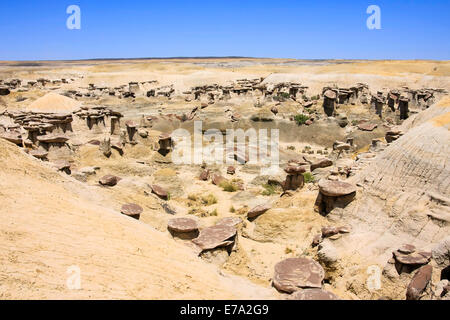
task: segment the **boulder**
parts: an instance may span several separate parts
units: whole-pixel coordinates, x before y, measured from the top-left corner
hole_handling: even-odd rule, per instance
[[[116,184],[122,179],[118,177],[113,175],[104,175],[99,181],[99,183],[103,186],[108,186],[112,187],[116,185]]]
[[[139,220],[140,216],[140,215],[143,211],[143,208],[140,206],[136,204],[132,203],[127,203],[129,204],[124,204],[121,209],[121,213],[128,216],[133,218]]]
[[[152,185],[151,188],[153,193],[157,195],[160,198],[166,200],[168,200],[168,192],[163,188],[157,185]]]
[[[236,171],[236,170],[233,166],[229,166],[227,169],[227,174],[232,175],[234,175]]]
[[[293,293],[299,289],[310,288],[321,288],[323,279],[325,275],[325,271],[319,263],[309,258],[289,258],[280,262],[275,265],[275,272],[273,282],[274,287],[280,291],[289,293]]]
[[[66,174],[70,175],[71,173],[71,168],[70,170],[71,165],[68,161],[62,160],[58,160],[54,162],[53,161],[52,166],[55,168],[59,171],[65,172]]]
[[[253,208],[247,213],[247,217],[250,219],[253,219],[263,214],[267,211],[271,209],[271,205],[269,204],[262,204],[264,205],[259,205]]]
[[[290,295],[289,300],[339,300],[339,298],[334,294],[325,290],[317,288],[314,288],[310,289],[306,289],[297,291]]]
[[[227,179],[226,179],[222,176],[218,174],[214,174],[212,177],[212,183],[215,185],[219,185],[223,182],[227,181]]]
[[[429,265],[425,265],[420,268],[413,277],[407,288],[406,297],[407,300],[419,300],[422,295],[426,289],[431,280],[433,267]]]
[[[48,152],[44,150],[31,150],[29,153],[29,154],[38,159],[46,159],[48,155]]]
[[[203,181],[207,181],[209,178],[210,174],[210,170],[205,170],[203,171],[202,171],[199,177],[199,179]]]
[[[185,240],[191,240],[197,238],[199,234],[198,228],[199,228],[197,221],[193,219],[189,218],[176,218],[168,221],[168,229],[172,236]]]
[[[203,250],[209,250],[221,247],[227,247],[234,244],[234,239],[236,235],[237,231],[235,227],[227,226],[229,225],[217,225],[210,227],[201,230],[198,238],[191,241]]]
[[[399,263],[405,265],[422,265],[426,264],[430,261],[431,257],[431,252],[422,252],[412,253],[408,254],[402,253],[397,250],[393,252],[394,259]]]
[[[324,159],[320,160],[311,164],[311,172],[318,168],[325,168],[333,165],[333,162],[331,160],[327,159]]]

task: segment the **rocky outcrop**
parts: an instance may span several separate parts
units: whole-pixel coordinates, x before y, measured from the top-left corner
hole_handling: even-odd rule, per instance
[[[324,269],[322,268],[320,264],[313,260],[308,258],[289,258],[280,262],[275,265],[275,273],[273,279],[273,284],[275,288],[282,292],[293,293],[300,289],[313,288],[321,288],[325,273]]]
[[[168,229],[172,236],[187,240],[187,239],[191,240],[197,238],[199,234],[199,227],[197,221],[193,219],[189,218],[176,218],[168,221]]]
[[[129,204],[124,204],[121,208],[121,213],[134,219],[139,220],[140,216],[143,211],[143,208],[140,206],[136,204],[132,203],[127,203]]]
[[[321,179],[319,182],[319,194],[316,200],[316,209],[320,214],[325,215],[329,214],[335,207],[344,208],[355,198],[356,192],[356,186],[346,182],[338,181],[333,181],[326,179]]]

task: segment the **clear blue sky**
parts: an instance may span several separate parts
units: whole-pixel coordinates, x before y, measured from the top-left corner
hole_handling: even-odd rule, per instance
[[[360,1],[299,0],[287,1],[283,0],[173,1],[130,0],[126,1],[102,0],[62,0],[0,1],[0,60],[36,60],[193,56],[234,56],[312,59],[450,59],[450,0],[416,0]],[[67,30],[66,25],[66,8],[73,3],[81,7],[81,30]],[[369,30],[366,26],[367,15],[366,10],[371,3],[381,7],[381,30]]]

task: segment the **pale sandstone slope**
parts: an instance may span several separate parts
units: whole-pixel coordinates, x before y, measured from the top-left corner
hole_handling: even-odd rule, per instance
[[[175,242],[167,236],[140,222],[108,209],[108,193],[100,189],[95,192],[79,183],[59,174],[23,153],[20,149],[0,139],[0,299],[66,299],[70,298],[93,299],[186,299],[238,299],[267,298],[266,291],[239,278],[219,275],[217,269],[200,260],[186,247]],[[67,268],[73,265],[79,266],[81,270],[82,291],[67,290]]]
[[[410,119],[404,124],[405,134],[386,148],[358,174],[352,180],[362,186],[356,200],[345,209],[337,210],[330,215],[329,219],[347,222],[354,228],[353,233],[339,244],[342,249],[346,248],[382,266],[391,255],[391,252],[404,243],[411,243],[422,249],[431,249],[434,243],[439,242],[450,233],[450,108],[447,103],[448,99],[417,115],[415,119]]]

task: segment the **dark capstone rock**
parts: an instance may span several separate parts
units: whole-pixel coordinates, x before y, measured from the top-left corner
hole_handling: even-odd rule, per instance
[[[152,185],[151,188],[152,188],[152,192],[162,199],[167,200],[168,198],[168,192],[163,188],[157,185]]]
[[[104,175],[99,181],[100,184],[104,186],[111,186],[111,187],[116,185],[116,184],[122,179],[116,176],[110,175]]]
[[[63,143],[69,140],[69,138],[68,137],[64,135],[54,134],[47,134],[45,135],[36,137],[39,142],[48,143]]]
[[[432,272],[432,266],[426,265],[420,268],[413,277],[407,288],[406,297],[407,300],[419,300],[421,296],[426,289],[428,285],[431,280]]]
[[[232,175],[234,175],[236,170],[233,166],[229,166],[227,169],[227,174]]]
[[[289,258],[280,262],[275,265],[275,272],[273,280],[273,286],[280,291],[291,293],[304,288],[321,288],[325,273],[321,265],[317,262],[308,258]]]
[[[196,220],[189,218],[176,218],[168,221],[168,229],[173,232],[184,233],[189,233],[194,231],[198,231],[198,225],[196,221]]]
[[[356,192],[356,186],[353,185],[346,182],[338,181],[333,181],[325,179],[321,179],[319,182],[319,188],[321,193],[326,196],[335,197],[343,196],[351,194]]]
[[[401,253],[405,254],[409,254],[414,253],[416,248],[415,247],[414,245],[409,244],[405,244],[403,245],[397,250]]]
[[[429,252],[420,252],[408,254],[405,254],[398,251],[394,251],[393,254],[396,261],[404,265],[422,265],[426,264],[430,261],[431,257],[431,253]]]
[[[199,237],[191,241],[203,250],[209,250],[214,249],[220,247],[227,247],[234,244],[234,239],[236,235],[237,231],[235,227],[224,225],[215,225],[201,230]]]
[[[247,217],[250,219],[252,219],[257,217],[263,214],[267,211],[271,209],[271,205],[269,204],[262,204],[264,205],[259,205],[253,208],[247,213]]]
[[[139,220],[140,216],[140,215],[143,211],[143,209],[142,207],[138,205],[133,203],[129,203],[122,206],[121,211],[121,213],[128,216],[136,219]]]

